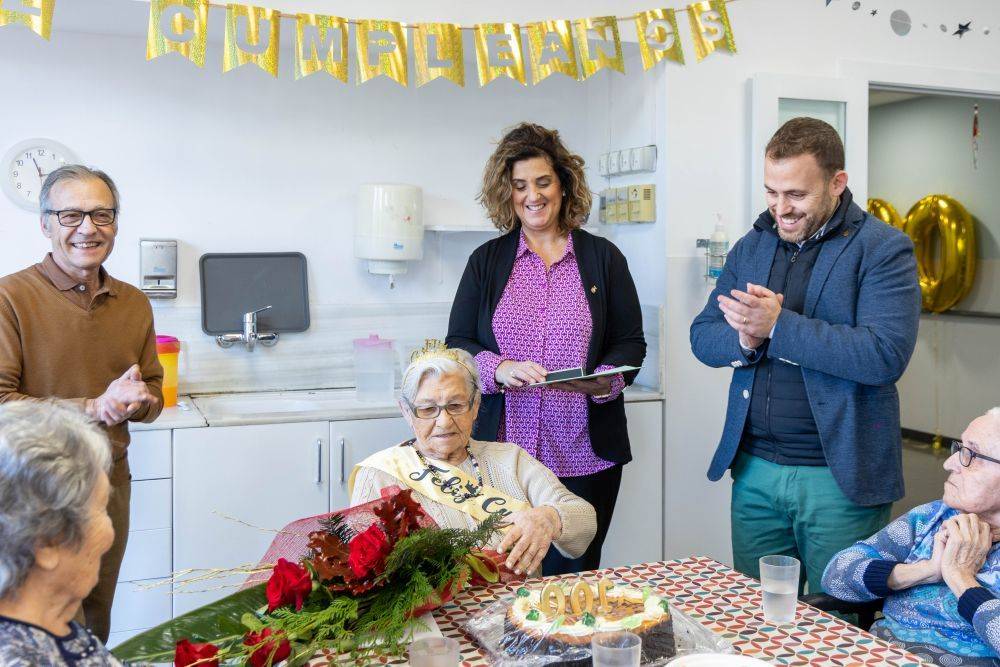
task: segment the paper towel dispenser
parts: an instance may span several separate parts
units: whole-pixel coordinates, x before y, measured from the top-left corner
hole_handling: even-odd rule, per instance
[[[140,275],[141,289],[149,298],[154,299],[177,298],[177,241],[168,239],[140,239]]]

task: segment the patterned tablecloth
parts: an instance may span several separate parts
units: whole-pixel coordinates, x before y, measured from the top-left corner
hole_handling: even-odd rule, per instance
[[[638,587],[649,586],[671,599],[674,605],[733,645],[738,652],[778,665],[794,665],[916,667],[921,664],[917,658],[871,635],[824,612],[800,603],[794,624],[777,626],[764,622],[761,613],[761,597],[759,583],[709,558],[695,557],[682,560],[643,564],[631,567],[611,568],[585,574],[586,579],[595,581],[603,577],[630,583]],[[464,667],[477,667],[491,664],[489,657],[461,628],[470,616],[502,596],[511,595],[520,584],[467,588],[450,603],[433,613],[442,634],[460,640]],[[576,574],[560,578],[575,579]]]

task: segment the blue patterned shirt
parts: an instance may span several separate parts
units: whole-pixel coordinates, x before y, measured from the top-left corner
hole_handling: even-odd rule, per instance
[[[74,621],[69,622],[70,632],[64,636],[57,636],[36,625],[0,616],[0,667],[120,667],[121,663],[115,659],[94,635]]]
[[[902,642],[932,644],[956,655],[974,657],[996,657],[1000,652],[1000,587],[1000,544],[994,544],[976,578],[983,588],[969,589],[959,600],[944,582],[914,586],[904,590],[890,591],[886,584],[894,565],[930,559],[936,532],[945,521],[959,513],[939,500],[913,509],[870,538],[858,542],[834,556],[824,572],[823,587],[827,593],[839,599],[856,602],[886,597],[883,613],[885,618],[877,621]]]

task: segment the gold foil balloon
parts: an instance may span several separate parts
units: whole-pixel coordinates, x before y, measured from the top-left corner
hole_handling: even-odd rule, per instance
[[[867,202],[867,209],[870,214],[882,221],[898,229],[904,229],[904,220],[892,204],[882,199],[876,198],[869,198]]]
[[[967,210],[957,200],[944,195],[929,195],[918,201],[906,215],[905,231],[914,242],[924,309],[934,312],[943,312],[951,308],[967,295],[973,285],[976,266],[976,242],[974,220]]]

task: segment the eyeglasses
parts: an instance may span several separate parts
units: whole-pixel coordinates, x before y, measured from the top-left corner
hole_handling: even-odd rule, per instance
[[[439,416],[442,410],[446,411],[449,415],[456,416],[468,413],[471,409],[474,402],[474,398],[466,402],[455,402],[444,405],[429,405],[415,406],[408,400],[404,399],[410,410],[417,418],[426,420],[435,419]]]
[[[112,208],[100,208],[89,211],[84,211],[72,209],[60,210],[46,210],[45,213],[56,216],[58,221],[61,226],[71,228],[80,226],[88,215],[95,226],[108,226],[115,222],[117,214],[117,210]]]
[[[957,441],[953,441],[951,447],[951,454],[958,453],[960,462],[962,466],[967,467],[971,465],[973,459],[978,458],[995,463],[1000,464],[1000,460],[990,457],[974,451],[962,443]]]

